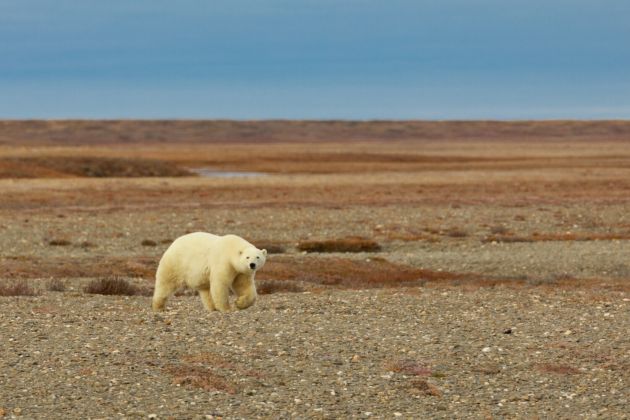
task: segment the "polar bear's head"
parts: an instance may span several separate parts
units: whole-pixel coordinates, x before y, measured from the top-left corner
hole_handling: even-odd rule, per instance
[[[240,251],[239,255],[238,264],[237,270],[242,273],[254,272],[259,269],[264,265],[266,261],[267,251],[264,249],[260,250],[253,246],[244,249]]]

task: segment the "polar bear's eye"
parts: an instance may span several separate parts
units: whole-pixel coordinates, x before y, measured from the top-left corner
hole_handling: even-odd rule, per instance
[[[249,259],[251,257],[247,256],[246,259]]]

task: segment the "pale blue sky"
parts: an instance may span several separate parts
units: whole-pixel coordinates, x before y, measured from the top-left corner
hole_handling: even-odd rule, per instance
[[[189,118],[428,119],[630,118],[630,1],[624,0],[381,0],[177,0],[0,0],[0,118]]]

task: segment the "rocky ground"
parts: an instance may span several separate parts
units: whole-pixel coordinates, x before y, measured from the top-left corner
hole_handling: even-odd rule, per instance
[[[155,316],[150,310],[149,297],[109,297],[68,292],[47,292],[37,297],[1,298],[0,328],[3,336],[0,358],[0,399],[4,416],[30,418],[289,418],[396,418],[628,418],[630,354],[630,300],[623,292],[497,288],[464,291],[459,288],[415,288],[264,295],[252,309],[223,315],[204,311],[197,297],[176,297],[169,301],[168,310]]]

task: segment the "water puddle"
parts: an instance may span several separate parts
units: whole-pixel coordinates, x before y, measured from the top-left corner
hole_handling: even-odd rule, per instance
[[[254,177],[265,176],[266,174],[262,172],[248,172],[228,171],[224,171],[218,170],[211,168],[191,168],[190,171],[198,175],[203,177],[214,178],[233,178]]]

